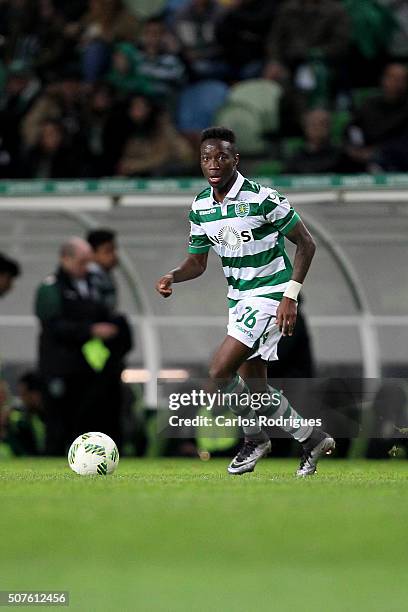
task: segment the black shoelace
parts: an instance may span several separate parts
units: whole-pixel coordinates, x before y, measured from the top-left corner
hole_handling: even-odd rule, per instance
[[[304,452],[301,458],[300,465],[300,469],[302,469],[311,456],[311,453],[309,452]]]
[[[250,440],[246,440],[243,446],[240,450],[236,458],[237,461],[241,461],[247,458],[253,451],[256,448],[257,444],[255,441]]]

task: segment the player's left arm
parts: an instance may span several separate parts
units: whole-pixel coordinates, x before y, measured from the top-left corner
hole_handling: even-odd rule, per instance
[[[284,236],[297,246],[294,259],[293,271],[291,280],[297,283],[303,284],[316,250],[316,246],[313,238],[300,218],[297,222]],[[296,322],[297,312],[297,300],[284,295],[280,304],[277,310],[277,323],[284,336],[288,335],[291,336]]]

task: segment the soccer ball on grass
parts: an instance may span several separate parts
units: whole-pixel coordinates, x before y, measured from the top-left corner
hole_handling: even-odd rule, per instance
[[[68,463],[71,469],[78,474],[83,475],[105,475],[113,473],[117,468],[119,460],[119,453],[115,442],[106,434],[99,432],[88,432],[77,437],[71,445],[68,454]]]

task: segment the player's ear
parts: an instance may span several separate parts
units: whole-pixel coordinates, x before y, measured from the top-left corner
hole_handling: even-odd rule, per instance
[[[235,159],[235,165],[238,166],[240,159],[239,153],[235,153],[234,157]]]

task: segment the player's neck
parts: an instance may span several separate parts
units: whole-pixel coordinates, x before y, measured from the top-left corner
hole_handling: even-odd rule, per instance
[[[222,188],[223,189],[217,190],[215,187],[213,190],[213,194],[214,198],[217,202],[222,203],[225,197],[232,187],[236,180],[238,175],[238,171],[235,171],[233,175],[226,185]]]

